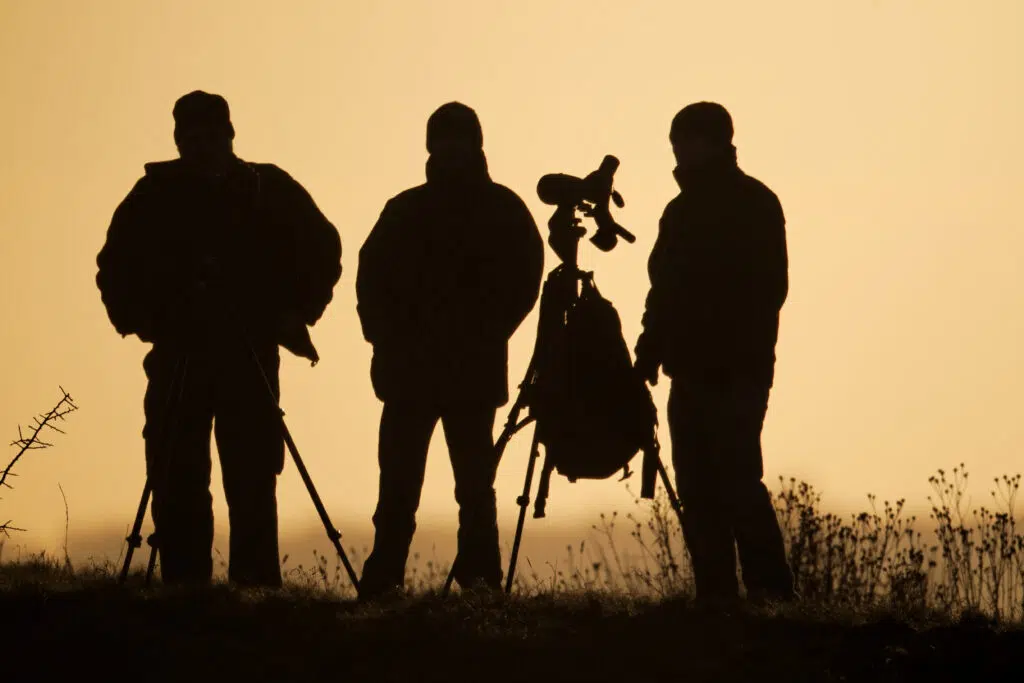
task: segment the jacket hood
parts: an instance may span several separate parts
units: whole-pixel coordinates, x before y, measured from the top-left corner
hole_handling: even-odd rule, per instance
[[[159,177],[174,176],[189,173],[188,167],[181,158],[167,160],[150,162],[144,164],[144,169],[147,176]],[[251,172],[255,170],[255,166],[247,162],[236,156],[233,156],[232,161],[233,162],[229,168],[229,173],[233,173],[244,170]]]
[[[690,189],[713,183],[741,172],[738,166],[736,147],[730,144],[719,156],[699,166],[687,169],[683,169],[678,166],[673,170],[673,175],[681,190]]]
[[[426,174],[427,184],[442,187],[462,187],[483,184],[490,182],[490,178],[486,156],[482,150],[478,150],[464,156],[452,157],[439,154],[431,154],[426,163]]]
[[[144,168],[146,176],[159,176],[181,172],[182,163],[180,159],[171,159],[173,160],[155,161],[144,164]]]

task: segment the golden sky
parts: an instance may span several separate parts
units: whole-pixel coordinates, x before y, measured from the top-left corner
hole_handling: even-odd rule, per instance
[[[585,243],[583,262],[618,308],[630,347],[637,336],[647,282],[645,265],[663,206],[676,194],[667,129],[675,111],[693,100],[718,100],[733,113],[740,165],[777,191],[788,218],[791,290],[782,317],[775,388],[763,437],[768,478],[791,475],[808,479],[837,507],[861,506],[867,492],[924,504],[929,473],[964,461],[975,477],[974,500],[983,501],[992,476],[1021,469],[1024,285],[1019,275],[1024,249],[1021,158],[1024,154],[1024,2],[922,0],[625,2],[522,0],[515,2],[201,2],[0,0],[0,252],[3,379],[0,425],[14,439],[16,427],[57,400],[61,383],[81,405],[53,450],[30,454],[19,467],[15,490],[4,492],[0,514],[31,530],[20,539],[48,544],[64,532],[59,482],[67,493],[73,530],[130,524],[144,479],[141,435],[144,344],[112,330],[95,287],[95,259],[114,209],[150,161],[174,157],[171,110],[176,97],[197,87],[224,95],[230,103],[241,158],[276,163],[303,183],[342,234],[344,272],[333,302],[313,333],[323,360],[316,368],[287,354],[282,363],[283,403],[291,430],[331,515],[341,524],[368,524],[377,495],[376,434],[380,408],[369,383],[370,347],[361,338],[353,294],[358,250],[388,197],[423,181],[426,118],[438,105],[456,98],[477,109],[493,178],[520,193],[543,230],[551,209],[535,198],[536,181],[545,172],[587,173],[609,152],[622,161],[615,183],[627,202],[615,217],[639,238],[602,255]],[[544,528],[633,505],[621,482],[569,482],[555,477]],[[439,428],[432,446],[420,517],[454,530],[453,483]],[[498,473],[499,508],[506,540],[525,466],[529,435],[513,440]],[[291,463],[279,481],[282,532],[316,522],[313,508]],[[536,324],[534,312],[512,340],[512,386],[525,370]],[[216,515],[227,518],[215,468]],[[662,381],[654,395],[663,409],[669,385]]]

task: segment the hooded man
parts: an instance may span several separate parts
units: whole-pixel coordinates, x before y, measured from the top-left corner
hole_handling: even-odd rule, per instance
[[[143,362],[149,383],[144,402],[147,475],[153,487],[152,512],[164,583],[202,584],[211,581],[213,532],[210,436],[212,429],[217,442],[230,521],[229,580],[242,585],[280,586],[275,482],[285,460],[279,407],[279,345],[314,362],[318,359],[306,328],[319,321],[342,273],[340,236],[301,185],[275,165],[245,162],[233,153],[234,129],[223,97],[196,90],[180,98],[174,106],[174,138],[181,158],[145,164],[145,173],[116,210],[98,258],[97,284],[111,322],[122,336],[133,334],[154,345]]]
[[[736,555],[737,546],[747,595],[756,600],[793,598],[793,586],[779,527],[763,478],[761,433],[773,380],[780,311],[788,292],[788,261],[783,210],[777,196],[761,182],[745,174],[737,165],[732,119],[724,106],[702,101],[683,108],[672,121],[670,137],[677,164],[674,174],[682,192],[666,206],[649,263],[650,289],[634,363],[639,373],[654,385],[660,366],[672,380],[668,410],[673,459],[684,516],[684,535],[693,563],[698,600],[737,600]]]
[[[356,289],[363,336],[373,347],[371,377],[377,397],[384,403],[380,426],[379,454],[380,478],[378,503],[373,519],[376,530],[373,550],[366,562],[360,588],[361,596],[371,597],[403,587],[406,564],[423,482],[428,446],[437,422],[442,422],[453,468],[459,513],[458,559],[454,577],[463,588],[480,584],[499,589],[502,576],[493,484],[496,472],[493,430],[496,409],[508,402],[507,342],[538,299],[543,267],[543,242],[534,220],[522,200],[511,190],[491,180],[482,147],[482,129],[474,110],[455,101],[439,107],[427,121],[426,183],[390,199],[360,252]]]

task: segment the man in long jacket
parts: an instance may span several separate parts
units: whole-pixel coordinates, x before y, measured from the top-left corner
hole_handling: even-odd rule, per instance
[[[428,120],[426,182],[389,200],[360,252],[357,280],[358,311],[365,339],[373,345],[371,376],[376,395],[383,401],[379,445],[379,500],[373,519],[376,531],[373,550],[366,563],[359,592],[368,598],[403,587],[405,566],[414,530],[429,442],[438,420],[443,426],[455,477],[455,497],[459,506],[458,556],[454,576],[461,586],[499,587],[502,577],[493,483],[497,466],[492,439],[495,411],[508,400],[507,342],[538,299],[543,267],[543,242],[528,208],[514,192],[490,179],[482,146],[482,130],[474,110],[454,101],[439,108]]]
[[[773,380],[780,311],[788,293],[788,260],[783,209],[776,195],[761,182],[745,174],[737,165],[731,116],[722,105],[701,101],[681,109],[672,122],[670,137],[677,163],[674,174],[682,192],[666,206],[649,263],[650,287],[635,362],[640,374],[655,384],[660,366],[672,380],[668,411],[673,460],[684,514],[684,535],[693,563],[698,598],[713,602],[737,599],[736,555],[737,547],[747,594],[755,600],[793,598],[793,585],[777,520],[764,482],[760,436]]]
[[[237,584],[275,586],[281,583],[278,550],[276,478],[284,466],[284,447],[279,408],[279,345],[315,362],[318,358],[307,330],[322,316],[341,274],[340,236],[303,187],[276,165],[243,161],[233,153],[234,130],[224,98],[196,90],[180,98],[174,106],[174,137],[181,158],[145,164],[145,173],[114,212],[105,243],[98,256],[97,284],[112,324],[122,336],[133,335],[153,345],[143,364],[149,382],[144,402],[147,475],[153,486],[152,511],[164,582],[202,584],[211,580],[213,531],[210,433],[216,437],[230,522],[229,579]]]

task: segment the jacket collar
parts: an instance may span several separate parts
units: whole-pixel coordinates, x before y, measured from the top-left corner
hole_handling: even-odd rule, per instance
[[[715,185],[742,172],[739,168],[737,162],[736,147],[731,146],[720,156],[698,167],[685,170],[677,166],[673,171],[673,176],[681,190],[694,189]]]
[[[443,157],[435,154],[430,156],[426,163],[426,177],[428,185],[444,188],[458,189],[489,183],[490,179],[486,157],[481,149],[477,154],[471,157],[465,165],[456,166],[452,165]]]

